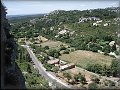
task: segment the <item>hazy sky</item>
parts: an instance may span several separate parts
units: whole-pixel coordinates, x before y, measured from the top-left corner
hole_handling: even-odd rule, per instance
[[[42,1],[34,0],[28,1],[30,0],[25,0],[21,1],[17,0],[11,1],[13,0],[2,0],[2,1],[7,8],[8,10],[7,9],[8,14],[6,15],[18,15],[33,14],[48,13],[51,11],[56,10],[79,10],[94,9],[99,8],[114,7],[119,5],[119,0],[117,1],[118,0],[108,1],[110,0],[106,1],[81,1],[83,0],[79,1],[81,0],[77,1],[79,0],[70,1],[64,0],[65,1],[56,0],[52,1],[48,0],[50,1],[44,1],[46,0]]]

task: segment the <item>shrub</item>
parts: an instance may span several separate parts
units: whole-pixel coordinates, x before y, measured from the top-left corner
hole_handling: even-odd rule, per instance
[[[69,81],[71,78],[71,74],[67,72],[63,72],[63,76],[67,78]]]
[[[49,55],[53,57],[58,58],[60,54],[58,50],[54,49],[50,49],[48,52],[48,56]]]
[[[83,84],[87,83],[86,82],[86,80],[84,76],[82,75],[81,74],[81,73],[78,74],[74,76],[75,81],[80,82]]]
[[[102,51],[106,53],[106,54],[109,53],[110,53],[110,46],[109,45],[105,45],[107,46],[103,47]]]
[[[44,68],[45,67],[47,71],[51,71],[53,66],[49,64],[45,63],[47,64],[44,64]]]
[[[104,65],[102,70],[101,71],[101,75],[106,76],[110,76],[111,74],[110,66],[108,66]]]
[[[54,66],[52,69],[53,72],[57,73],[59,71],[59,67]]]
[[[114,86],[115,86],[115,82],[109,80],[108,83],[109,81],[109,87]]]
[[[54,57],[57,58],[59,57],[59,53],[54,53]]]
[[[120,61],[118,60],[112,60],[111,67],[110,65],[111,69],[112,76],[116,77],[119,73],[120,71]]]
[[[93,82],[94,83],[91,83],[88,85],[88,89],[91,90],[97,89],[98,88],[97,84]]]
[[[105,86],[109,86],[110,87],[115,86],[115,82],[108,80],[104,80],[104,84]]]
[[[49,46],[45,46],[44,49],[47,50],[49,49]]]
[[[117,55],[119,55],[120,53],[117,51],[113,52]]]
[[[65,54],[69,54],[69,49],[67,49],[62,53]]]
[[[60,50],[66,50],[66,47],[62,46],[61,45]]]
[[[95,76],[92,76],[91,79],[92,81],[98,84],[99,84],[100,79]]]
[[[48,55],[44,55],[44,60],[47,61],[49,60],[49,56]]]
[[[71,49],[71,52],[76,51],[73,49]]]
[[[45,60],[43,57],[39,57],[38,59],[42,64],[46,61]]]
[[[98,64],[88,64],[86,69],[89,71],[96,73],[101,74],[102,66]]]

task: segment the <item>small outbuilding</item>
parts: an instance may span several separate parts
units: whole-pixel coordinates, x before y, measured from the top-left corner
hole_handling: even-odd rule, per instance
[[[59,61],[59,59],[55,59],[53,60],[49,60],[47,63],[52,65],[57,64],[59,64],[60,59]]]
[[[73,68],[75,68],[75,64],[73,63],[69,63],[71,64],[65,64],[67,65],[60,66],[60,70],[65,70]]]

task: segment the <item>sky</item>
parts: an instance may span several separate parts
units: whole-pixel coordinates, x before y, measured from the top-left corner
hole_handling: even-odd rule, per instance
[[[22,15],[35,14],[48,13],[55,10],[80,10],[95,9],[99,8],[114,7],[118,7],[119,5],[119,0],[107,1],[90,1],[86,0],[88,1],[76,0],[72,1],[68,0],[70,1],[64,0],[65,1],[61,0],[56,0],[52,1],[48,0],[50,1],[44,0],[45,1],[38,0],[40,1],[36,0],[20,0],[22,1],[16,0],[2,0],[2,1],[7,8],[7,12],[8,14],[6,15]]]

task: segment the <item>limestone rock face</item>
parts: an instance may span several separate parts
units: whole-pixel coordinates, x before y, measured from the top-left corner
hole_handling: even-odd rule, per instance
[[[10,29],[10,24],[9,24],[7,19],[6,18],[6,13],[7,15],[6,8],[1,2],[1,88],[4,89],[23,89],[21,88],[25,89],[25,83],[24,78],[22,74],[22,73],[19,68],[15,62],[15,60],[17,57],[17,45],[15,41],[14,40],[14,36],[9,33]]]

